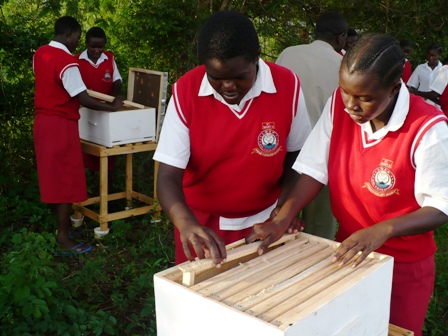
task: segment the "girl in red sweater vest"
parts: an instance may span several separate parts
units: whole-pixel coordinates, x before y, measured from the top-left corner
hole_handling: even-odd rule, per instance
[[[332,210],[339,223],[339,228],[336,239],[341,242],[332,260],[342,265],[350,262],[355,268],[374,250],[394,257],[394,268],[391,299],[390,322],[413,331],[417,335],[421,335],[427,308],[434,286],[434,255],[436,248],[432,231],[448,221],[448,187],[445,182],[448,178],[448,133],[447,118],[433,106],[424,102],[422,98],[411,94],[401,80],[404,61],[404,55],[397,41],[388,35],[366,34],[357,41],[344,57],[340,71],[340,87],[334,92],[293,167],[297,171],[302,174],[276,217],[270,222],[256,225],[247,240],[264,239],[259,251],[261,255],[271,243],[279,239],[299,212],[318,192],[325,183],[329,185]]]

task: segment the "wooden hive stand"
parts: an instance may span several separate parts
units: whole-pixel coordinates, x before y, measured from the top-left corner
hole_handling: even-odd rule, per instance
[[[158,162],[154,162],[154,180],[153,197],[148,196],[137,192],[133,190],[133,154],[143,152],[153,151],[157,148],[157,144],[165,112],[168,74],[164,72],[135,68],[130,68],[128,81],[127,102],[131,102],[145,106],[155,107],[156,111],[156,136],[155,141],[139,142],[115,146],[110,148],[81,139],[82,151],[100,158],[100,177],[99,196],[91,197],[84,202],[73,204],[76,217],[82,214],[100,223],[100,231],[106,231],[110,221],[141,215],[153,212],[158,215],[162,209],[158,205],[156,192],[157,184]],[[126,155],[126,182],[125,191],[109,194],[108,189],[108,156]],[[123,211],[108,213],[108,202],[126,198],[128,207]],[[146,205],[132,209],[131,206],[133,200],[138,200]],[[87,207],[97,203],[99,204],[99,211],[95,212]]]

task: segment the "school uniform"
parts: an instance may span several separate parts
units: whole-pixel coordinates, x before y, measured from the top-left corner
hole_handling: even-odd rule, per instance
[[[437,65],[434,69],[428,66],[428,62],[418,65],[407,82],[408,86],[416,89],[422,92],[427,92],[431,91],[430,86],[436,77],[439,69],[442,67],[442,63],[439,61]],[[425,99],[426,102],[439,108],[439,105],[428,99]]]
[[[445,65],[440,68],[436,77],[430,86],[430,90],[437,92],[439,94],[440,104],[442,110],[448,117],[448,92],[447,88],[448,84],[448,66],[446,65]]]
[[[118,70],[113,53],[107,51],[102,53],[96,63],[93,63],[88,56],[87,50],[74,56],[78,59],[80,71],[84,82],[87,88],[91,90],[105,94],[112,95],[113,83],[118,80],[122,81],[122,78]],[[100,167],[98,157],[87,153],[83,153],[84,164],[86,168],[95,171],[99,171]],[[108,169],[111,170],[115,168],[115,157],[108,157]]]
[[[404,83],[407,83],[410,77],[411,77],[412,71],[410,61],[407,59],[405,59],[405,63],[403,68],[403,72],[402,79]]]
[[[87,88],[98,92],[110,95],[112,92],[114,82],[118,80],[122,81],[122,78],[116,64],[113,53],[107,51],[102,53],[96,63],[93,63],[89,58],[86,50],[75,56],[78,60],[80,71],[84,82]]]
[[[283,172],[283,163],[286,153],[300,150],[311,130],[298,77],[288,70],[277,65],[259,60],[257,78],[252,88],[238,105],[229,105],[212,87],[207,79],[205,67],[200,66],[184,75],[173,87],[173,95],[170,101],[154,160],[185,170],[183,188],[187,204],[195,214],[201,224],[213,228],[227,244],[247,236],[253,224],[266,221],[275,207],[281,190],[280,178]],[[176,263],[183,262],[185,258],[177,229],[176,230]]]
[[[334,213],[339,222],[337,240],[342,241],[355,232],[385,220],[407,214],[425,206],[433,207],[448,215],[448,185],[439,182],[448,179],[448,133],[447,118],[434,107],[425,103],[421,97],[410,95],[406,87],[402,84],[394,110],[388,124],[380,130],[373,132],[369,122],[361,125],[354,122],[346,110],[338,88],[326,105],[321,119],[313,131],[293,166],[294,170],[311,176],[321,183],[329,185],[332,207]],[[390,239],[376,251],[393,256],[395,264],[392,289],[391,316],[390,321],[420,335],[434,284],[434,256],[436,249],[432,232]]]
[[[79,105],[76,95],[86,89],[79,72],[77,60],[70,53],[66,46],[58,42],[52,41],[47,45],[40,47],[33,56],[33,68],[35,75],[35,118],[33,130],[41,201],[45,203],[72,203],[87,200],[87,192],[78,127],[79,113]]]

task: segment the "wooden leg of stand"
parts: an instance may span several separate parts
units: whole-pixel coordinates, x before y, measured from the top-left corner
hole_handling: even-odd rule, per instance
[[[132,207],[132,195],[133,181],[132,174],[133,176],[132,165],[132,154],[126,154],[126,193],[127,205],[128,207]]]
[[[154,177],[153,184],[154,182],[153,198],[156,203],[157,201],[157,177],[160,163],[157,161],[155,161],[154,164]]]
[[[100,159],[100,213],[99,211],[100,217],[100,229],[105,232],[108,228],[108,222],[104,220],[107,215],[108,209],[108,157],[103,155]]]

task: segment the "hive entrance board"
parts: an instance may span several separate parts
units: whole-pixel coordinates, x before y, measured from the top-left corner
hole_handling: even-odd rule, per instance
[[[173,324],[180,324],[184,330],[194,317],[190,311],[198,309],[202,314],[206,314],[220,330],[213,335],[227,335],[233,330],[231,326],[222,323],[223,316],[227,315],[235,319],[242,319],[247,326],[254,329],[245,334],[236,332],[237,335],[335,335],[359,335],[366,331],[371,335],[387,335],[393,258],[375,253],[370,254],[358,267],[354,268],[349,265],[341,266],[331,261],[333,253],[338,243],[302,233],[297,235],[292,235],[281,245],[261,256],[256,255],[257,246],[243,245],[229,251],[228,256],[236,255],[236,259],[230,258],[231,266],[226,269],[204,266],[207,261],[198,261],[191,263],[185,263],[155,275],[156,307],[159,335],[175,335]],[[193,278],[192,283],[185,284],[184,274],[190,272],[196,265],[198,272],[193,276],[189,275],[186,280]],[[165,311],[167,302],[159,301],[173,299],[177,308]],[[170,326],[165,326],[164,313],[170,315]],[[182,301],[188,297],[188,308],[182,309]],[[206,335],[205,327],[203,334],[192,327],[196,335]],[[166,284],[170,289],[170,295],[163,289]],[[375,311],[375,316],[364,309]],[[245,259],[243,249],[250,257]],[[168,283],[160,285],[162,279]],[[203,322],[205,317],[201,315]]]

